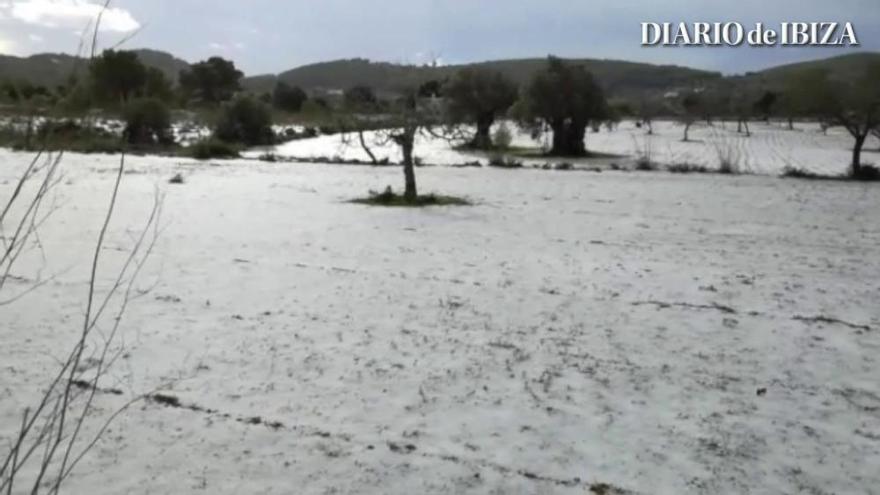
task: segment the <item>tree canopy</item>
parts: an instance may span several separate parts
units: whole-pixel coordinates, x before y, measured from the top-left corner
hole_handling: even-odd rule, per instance
[[[146,85],[148,75],[148,71],[135,53],[130,51],[123,51],[107,50],[93,60],[89,68],[93,88],[99,100],[123,103],[127,101]]]
[[[278,80],[272,94],[271,101],[274,107],[289,112],[298,112],[302,109],[303,105],[308,98],[307,94],[300,87],[292,86]]]
[[[572,156],[580,156],[586,153],[585,140],[586,128],[591,122],[603,120],[607,112],[607,103],[603,92],[589,71],[581,66],[570,65],[555,57],[549,57],[546,68],[535,75],[531,82],[525,89],[519,112],[519,118],[525,125],[534,129],[546,124],[553,132],[551,153],[555,155]]]
[[[192,65],[190,69],[181,71],[180,76],[180,84],[185,93],[190,97],[208,104],[216,104],[231,99],[234,94],[240,90],[240,83],[243,73],[236,68],[233,62],[219,57],[212,57],[207,60]]]
[[[272,116],[269,108],[264,104],[250,97],[240,96],[223,105],[221,114],[214,131],[214,136],[223,141],[233,143],[240,143],[250,146],[265,145],[272,144],[274,140],[274,134],[272,128]]]
[[[454,122],[464,122],[476,125],[476,132],[471,145],[476,148],[487,149],[492,147],[490,130],[497,117],[507,111],[517,99],[518,90],[515,84],[501,73],[478,69],[467,68],[458,72],[443,88],[443,94],[448,99],[450,115]]]

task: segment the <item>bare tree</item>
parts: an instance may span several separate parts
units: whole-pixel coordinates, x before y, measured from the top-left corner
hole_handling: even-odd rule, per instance
[[[751,134],[749,123],[753,117],[754,105],[751,92],[746,89],[737,89],[732,92],[730,99],[730,111],[736,120],[738,133],[743,133],[750,138]]]
[[[678,122],[683,125],[684,133],[682,141],[689,142],[689,131],[694,124],[703,117],[703,102],[699,94],[694,91],[690,91],[682,96],[679,103],[678,114]]]
[[[420,97],[418,91],[414,89],[407,91],[404,95],[388,105],[383,115],[373,120],[349,118],[343,137],[343,144],[351,141],[345,134],[353,132],[357,133],[359,143],[375,163],[375,153],[371,150],[371,146],[386,146],[393,143],[401,150],[404,177],[404,199],[408,202],[415,202],[419,198],[415,172],[416,159],[414,154],[417,137],[421,136],[442,139],[452,142],[466,142],[472,137],[463,126],[448,123],[445,102],[437,97]],[[365,135],[365,130],[373,135],[369,140]]]
[[[648,135],[653,135],[653,122],[660,113],[660,105],[655,101],[651,100],[649,96],[643,96],[639,104],[638,113],[638,117],[642,125],[646,127]]]
[[[861,158],[862,149],[869,135],[880,126],[880,64],[867,66],[859,77],[851,78],[834,77],[834,75],[822,70],[808,70],[799,75],[800,89],[795,96],[797,106],[807,114],[815,117],[831,126],[841,126],[847,130],[854,139],[851,164],[851,176],[856,178],[863,177]]]

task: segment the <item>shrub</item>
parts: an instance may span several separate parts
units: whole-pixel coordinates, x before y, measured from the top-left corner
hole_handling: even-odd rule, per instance
[[[413,200],[407,198],[394,192],[389,185],[383,192],[370,191],[368,198],[355,199],[350,202],[354,203],[378,206],[401,207],[447,206],[461,206],[472,205],[469,201],[465,199],[451,196],[445,196],[433,194],[420,195]]]
[[[656,165],[653,161],[652,141],[649,137],[640,142],[635,136],[633,136],[634,146],[635,144],[636,158],[635,164],[637,170],[646,171],[651,171],[656,170]]]
[[[829,178],[806,170],[794,167],[788,166],[783,169],[782,177],[791,178],[818,179]]]
[[[880,168],[873,165],[863,164],[860,168],[859,172],[853,177],[858,180],[869,181],[880,181]]]
[[[182,184],[185,182],[183,177],[182,174],[178,173],[172,177],[169,181],[170,184]]]
[[[187,154],[192,157],[199,160],[205,160],[215,158],[238,158],[240,150],[238,146],[219,140],[210,138],[208,139],[199,141],[192,144],[187,150]]]
[[[105,130],[89,126],[83,126],[72,120],[47,121],[38,127],[33,136],[28,136],[29,132],[18,133],[18,137],[12,145],[16,149],[32,150],[44,148],[50,150],[61,150],[85,153],[116,153],[122,151],[124,147],[119,137]]]
[[[271,112],[267,106],[249,97],[239,97],[223,106],[219,120],[214,131],[214,135],[217,139],[229,143],[240,143],[250,146],[266,145],[274,143]]]
[[[825,175],[812,172],[803,169],[792,167],[786,167],[781,175],[782,177],[789,178],[811,179],[818,180],[848,180],[873,181],[880,181],[880,168],[870,165],[862,165],[861,169],[859,174],[854,176],[838,175]]]
[[[740,165],[740,154],[738,149],[732,141],[728,140],[721,140],[713,142],[713,143],[719,162],[719,173],[726,174],[737,174],[741,172]]]
[[[637,158],[635,163],[636,165],[636,170],[643,171],[653,171],[657,169],[656,163],[652,162],[649,157],[645,155],[642,155]]]
[[[342,131],[337,126],[331,125],[323,125],[318,128],[320,135],[333,135],[338,134]]]
[[[173,143],[173,135],[171,131],[171,115],[166,105],[160,100],[153,98],[137,99],[127,105],[124,112],[124,119],[126,123],[124,133],[126,140],[131,144],[159,144],[168,145]]]
[[[679,164],[674,164],[667,167],[667,171],[674,173],[708,173],[709,169],[703,166],[685,163],[681,163]]]
[[[299,87],[292,87],[281,81],[278,81],[271,97],[271,101],[276,108],[290,112],[300,112],[304,103],[308,98],[306,93]]]

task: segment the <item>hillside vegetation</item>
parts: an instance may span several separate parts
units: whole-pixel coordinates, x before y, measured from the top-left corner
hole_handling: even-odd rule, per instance
[[[57,54],[48,53],[22,57],[0,55],[0,80],[20,82],[26,82],[36,86],[43,86],[51,88],[67,83],[72,74],[79,76],[86,70],[88,64],[85,59],[65,54]],[[159,69],[170,80],[176,82],[181,70],[189,68],[189,63],[165,52],[147,49],[132,50],[137,53],[138,57],[145,66]]]
[[[446,80],[460,70],[467,67],[482,68],[500,72],[518,85],[524,84],[546,65],[546,58],[523,59],[492,61],[466,65],[430,66],[411,66],[357,59],[340,60],[308,65],[278,74],[277,79],[289,84],[309,89],[323,88],[343,89],[361,85],[372,87],[379,93],[396,93],[431,80]],[[610,60],[584,59],[568,59],[570,63],[584,66],[592,72],[602,86],[611,93],[624,96],[648,90],[661,90],[672,87],[695,84],[720,78],[719,73],[676,66],[660,65]],[[244,79],[243,87],[256,92],[270,91],[277,78],[265,75]]]

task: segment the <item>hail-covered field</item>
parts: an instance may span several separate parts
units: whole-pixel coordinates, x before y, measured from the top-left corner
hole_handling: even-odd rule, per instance
[[[787,169],[796,169],[817,174],[838,175],[846,173],[851,162],[853,139],[843,128],[832,128],[823,132],[818,124],[797,122],[791,131],[786,123],[750,123],[751,136],[738,131],[736,123],[716,122],[709,126],[702,122],[695,124],[689,133],[689,142],[683,142],[683,127],[677,122],[660,121],[653,124],[653,134],[648,134],[645,127],[637,127],[633,121],[623,121],[613,132],[603,127],[597,132],[587,132],[586,143],[589,151],[604,155],[601,159],[582,160],[567,159],[575,165],[608,167],[613,164],[623,167],[631,166],[634,160],[647,160],[660,168],[670,166],[693,166],[717,170],[724,162],[740,173],[768,175],[779,175]],[[293,141],[268,150],[279,157],[320,158],[367,161],[369,157],[361,147],[356,136],[327,135],[314,139]],[[488,162],[487,155],[457,151],[449,142],[429,134],[421,134],[414,154],[425,164],[458,165],[474,161]],[[387,158],[392,162],[400,160],[400,154],[395,145],[376,138],[372,133],[365,133],[365,141],[373,150],[378,159]],[[534,148],[533,155],[549,145],[547,137],[535,139],[508,123],[513,135],[513,145],[518,148]],[[862,159],[864,163],[880,164],[880,140],[872,136],[866,142]],[[527,166],[540,166],[561,160],[539,157],[519,158]],[[252,151],[249,156],[256,158],[267,150]]]
[[[160,235],[148,264],[140,274],[118,338],[124,349],[101,384],[96,404],[104,416],[139,394],[158,391],[180,403],[138,402],[117,418],[71,479],[66,493],[398,493],[617,493],[601,483],[632,493],[877,493],[880,480],[880,190],[872,184],[784,179],[762,175],[672,174],[661,172],[510,170],[483,168],[426,167],[416,170],[421,191],[467,196],[474,206],[389,209],[350,204],[347,200],[403,181],[400,168],[238,161],[200,163],[174,158],[130,157],[102,260],[99,292],[107,289],[148,215],[157,187],[164,195]],[[23,258],[3,296],[45,281],[37,290],[0,309],[0,446],[10,437],[81,329],[90,257],[110,195],[118,156],[68,155],[55,193],[52,213],[39,229],[40,245]],[[752,138],[725,137],[742,153],[744,169],[776,176],[786,164],[837,174],[847,169],[849,139],[839,134],[757,127]],[[694,130],[695,143],[678,143],[680,127],[657,125],[654,152],[659,161],[714,163],[713,129]],[[591,150],[630,155],[644,132],[624,126],[587,137]],[[5,201],[31,155],[0,150],[0,199]],[[340,140],[323,137],[282,146],[278,154],[333,156]],[[427,162],[461,162],[437,142],[415,150]],[[178,172],[184,184],[167,183]]]

